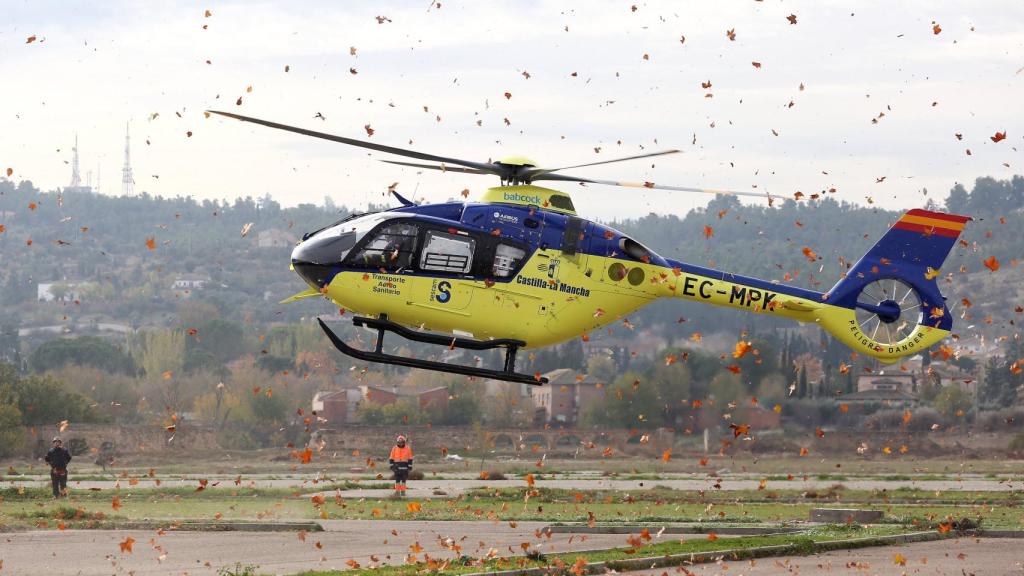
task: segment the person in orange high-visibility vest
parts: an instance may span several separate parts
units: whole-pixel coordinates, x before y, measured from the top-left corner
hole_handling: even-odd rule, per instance
[[[407,481],[413,465],[413,453],[411,447],[407,445],[407,440],[405,436],[399,435],[396,439],[396,444],[391,450],[389,457],[390,466],[394,474],[396,495],[401,496],[405,495]]]

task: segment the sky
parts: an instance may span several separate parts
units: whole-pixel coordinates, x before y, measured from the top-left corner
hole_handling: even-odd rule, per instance
[[[584,177],[754,191],[786,197],[824,192],[838,200],[894,208],[921,207],[930,197],[941,203],[954,183],[1024,173],[1024,3],[1019,0],[936,1],[726,0],[714,2],[548,2],[368,2],[74,1],[0,0],[0,172],[47,190],[69,185],[72,144],[78,134],[83,181],[90,170],[102,193],[120,195],[126,122],[131,126],[135,190],[157,195],[228,199],[269,194],[284,205],[331,200],[354,208],[387,201],[387,186],[425,203],[442,201],[498,184],[496,177],[418,171],[377,161],[394,157],[213,116],[203,110],[215,109],[476,162],[523,154],[545,167],[570,165],[675,148],[681,154],[566,171]],[[705,195],[559,183],[586,217],[605,219],[684,213],[710,200]]]

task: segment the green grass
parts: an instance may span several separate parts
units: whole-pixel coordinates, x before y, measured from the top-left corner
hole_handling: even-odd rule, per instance
[[[888,518],[920,525],[946,518],[982,518],[988,527],[1024,527],[1024,510],[1019,492],[945,492],[940,494],[912,489],[880,492],[834,489],[823,498],[810,498],[795,490],[708,491],[703,493],[655,487],[633,491],[579,491],[546,488],[530,488],[476,489],[457,497],[432,498],[416,501],[418,509],[407,500],[343,498],[331,493],[331,484],[316,487],[328,493],[322,503],[312,501],[301,489],[281,488],[218,487],[198,491],[190,487],[139,488],[126,486],[118,490],[72,490],[70,499],[54,504],[46,487],[0,489],[0,526],[36,526],[42,521],[67,519],[67,506],[88,518],[102,518],[106,524],[122,521],[206,520],[233,521],[315,520],[319,519],[464,520],[629,523],[699,522],[713,525],[791,522],[808,518],[811,507],[864,507],[883,510]],[[115,495],[120,503],[116,510],[112,504]]]
[[[296,576],[409,576],[426,573],[459,574],[529,568],[548,568],[563,569],[568,568],[578,561],[588,562],[611,562],[641,558],[730,550],[741,550],[764,546],[791,545],[796,553],[806,554],[811,552],[815,542],[826,542],[852,538],[876,537],[904,533],[905,529],[890,527],[863,527],[854,526],[828,526],[797,534],[711,539],[707,536],[665,539],[659,542],[640,539],[644,543],[638,546],[586,552],[572,552],[542,555],[538,554],[514,557],[485,560],[473,559],[465,556],[455,557],[444,564],[445,560],[382,567],[370,569],[362,567],[344,571],[313,571],[303,572]]]

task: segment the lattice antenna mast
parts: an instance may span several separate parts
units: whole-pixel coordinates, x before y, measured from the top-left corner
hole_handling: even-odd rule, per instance
[[[75,138],[75,144],[73,148],[72,176],[69,188],[77,188],[81,186],[81,182],[79,170],[78,138],[76,133]]]
[[[134,193],[134,182],[130,160],[130,125],[126,123],[126,129],[125,152],[124,164],[122,170],[122,196],[132,196]]]

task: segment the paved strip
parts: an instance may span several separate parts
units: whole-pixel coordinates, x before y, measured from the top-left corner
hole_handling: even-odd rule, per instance
[[[917,489],[935,492],[959,491],[1002,492],[1022,489],[1022,483],[970,477],[959,480],[915,480],[851,479],[840,482],[833,480],[801,479],[768,481],[765,488],[769,490],[825,490],[839,483],[849,490],[884,490]],[[646,490],[657,486],[690,491],[704,490],[710,491],[755,490],[761,488],[759,479],[701,476],[695,475],[691,477],[650,480],[626,480],[610,478],[565,478],[537,480],[536,486],[577,490]],[[521,478],[504,480],[455,479],[428,479],[409,482],[409,494],[418,498],[430,497],[436,490],[455,497],[474,488],[524,487],[526,482]],[[278,488],[293,488],[315,493],[319,484],[331,482],[312,478],[250,478],[243,476],[239,484],[235,485],[235,478],[208,478],[207,489],[235,489],[239,487]],[[147,478],[139,478],[135,486],[130,485],[128,479],[76,481],[73,472],[68,486],[74,490],[155,487],[155,480]],[[161,480],[161,487],[197,487],[199,478],[184,478],[166,477]],[[379,497],[389,490],[343,490],[345,497]],[[3,485],[14,486],[38,486],[49,487],[49,478],[41,480],[29,481],[6,480]],[[389,478],[382,480],[361,480],[367,484],[388,483]],[[340,476],[337,481],[342,482],[346,479]]]
[[[348,569],[350,559],[365,567],[374,563],[402,563],[413,553],[419,561],[425,558],[450,559],[462,554],[479,557],[491,551],[500,556],[524,554],[521,544],[529,543],[528,549],[555,552],[626,546],[626,535],[536,535],[547,524],[542,522],[420,522],[333,520],[322,522],[326,532],[304,534],[304,541],[296,533],[192,532],[167,532],[161,535],[151,530],[79,530],[0,533],[0,557],[3,576],[93,576],[133,573],[138,576],[163,576],[169,574],[214,575],[218,569],[237,563],[258,565],[260,574],[289,574],[312,569]],[[119,546],[128,536],[135,539],[132,553],[122,553]],[[461,545],[461,552],[452,551],[451,544]]]
[[[903,545],[837,551],[808,556],[791,556],[753,560],[733,561],[684,566],[685,572],[677,567],[628,572],[632,576],[655,576],[681,574],[690,574],[704,576],[761,576],[785,574],[797,576],[840,576],[844,575],[897,576],[911,575],[946,576],[982,575],[989,576],[1024,576],[1024,546],[1020,540],[992,538],[964,538]]]

